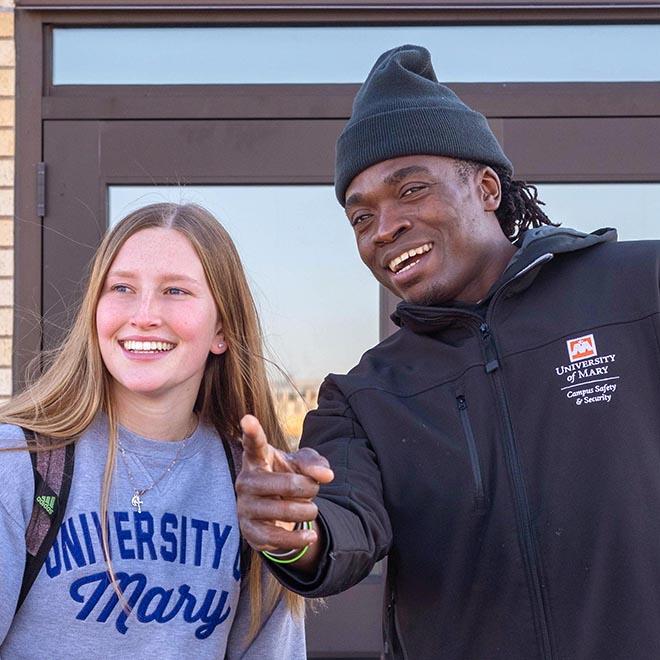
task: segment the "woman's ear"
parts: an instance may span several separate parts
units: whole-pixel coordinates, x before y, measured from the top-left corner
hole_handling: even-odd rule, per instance
[[[218,355],[223,354],[227,349],[227,344],[224,338],[224,335],[221,327],[214,337],[210,350],[211,353]]]
[[[490,167],[486,167],[480,172],[479,179],[479,187],[484,210],[493,212],[499,208],[501,201],[501,184],[497,173]]]

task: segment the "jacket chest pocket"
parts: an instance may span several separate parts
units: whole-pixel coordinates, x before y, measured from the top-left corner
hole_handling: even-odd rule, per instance
[[[462,394],[456,395],[456,404],[471,469],[474,489],[474,507],[477,512],[481,513],[486,510],[486,496],[483,478],[483,474],[474,433],[470,418],[468,403],[466,397]]]

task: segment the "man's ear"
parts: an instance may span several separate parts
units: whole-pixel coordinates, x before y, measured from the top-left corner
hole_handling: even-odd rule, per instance
[[[493,212],[499,208],[501,201],[501,182],[496,172],[491,167],[487,166],[479,172],[479,176],[478,183],[484,210]]]
[[[214,337],[210,348],[210,352],[216,355],[223,354],[227,349],[227,345],[224,336],[221,326]]]

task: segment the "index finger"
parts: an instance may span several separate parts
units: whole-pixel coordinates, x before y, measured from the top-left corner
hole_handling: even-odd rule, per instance
[[[245,415],[240,422],[243,434],[241,439],[244,451],[244,460],[250,463],[259,465],[268,469],[272,469],[272,448],[269,444],[264,431],[257,418],[252,415]]]

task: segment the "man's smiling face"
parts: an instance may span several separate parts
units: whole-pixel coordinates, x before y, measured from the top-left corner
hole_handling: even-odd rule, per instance
[[[381,284],[406,301],[421,304],[440,304],[453,301],[475,302],[483,297],[503,269],[502,260],[514,252],[511,245],[502,233],[494,213],[500,201],[500,187],[498,178],[491,168],[470,168],[462,175],[455,160],[443,157],[422,155],[396,158],[377,163],[362,172],[351,181],[346,193],[346,214],[354,229],[360,256]]]

